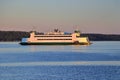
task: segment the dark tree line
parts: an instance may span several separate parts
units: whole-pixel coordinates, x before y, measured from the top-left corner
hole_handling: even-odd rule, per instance
[[[0,31],[0,41],[19,41],[24,37],[29,37],[29,32],[25,32],[17,31]]]
[[[30,36],[30,32],[14,31],[0,31],[0,41],[22,41],[20,40],[24,37],[29,37]],[[108,34],[110,35],[106,34],[81,34],[82,37],[87,37],[85,36],[90,37],[88,38],[92,41],[120,41],[120,35],[116,35]]]
[[[90,37],[88,38],[92,41],[120,41],[120,35],[116,34],[81,34],[81,36],[85,36]]]

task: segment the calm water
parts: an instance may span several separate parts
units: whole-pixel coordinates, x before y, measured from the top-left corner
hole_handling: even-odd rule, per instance
[[[93,42],[93,44],[89,46],[69,45],[64,46],[60,45],[53,45],[49,46],[45,45],[38,45],[24,46],[17,44],[20,42],[0,42],[0,80],[120,80],[120,41],[112,41],[106,42],[108,41],[104,41],[102,42]]]

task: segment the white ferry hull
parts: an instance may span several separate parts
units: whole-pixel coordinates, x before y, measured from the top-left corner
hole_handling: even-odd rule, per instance
[[[23,45],[89,45],[90,43],[89,39],[87,38],[89,37],[80,37],[80,33],[75,33],[77,32],[70,34],[65,34],[62,32],[53,32],[48,34],[44,34],[40,35],[34,33],[36,32],[32,32],[31,34],[30,32],[30,37],[28,38],[22,38],[22,40],[20,44]]]

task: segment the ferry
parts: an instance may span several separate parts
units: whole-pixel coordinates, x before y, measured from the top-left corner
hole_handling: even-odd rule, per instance
[[[36,34],[35,30],[34,32],[33,30],[30,34],[30,37],[28,38],[22,38],[22,41],[19,43],[22,45],[90,45],[91,44],[88,37],[81,37],[80,34],[81,34],[79,30],[75,30],[74,33],[68,33],[62,32],[57,29],[56,29],[52,32],[51,32],[40,34]]]

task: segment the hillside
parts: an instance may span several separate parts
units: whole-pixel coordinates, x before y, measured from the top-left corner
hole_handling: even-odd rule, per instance
[[[0,41],[22,41],[20,40],[24,37],[29,37],[29,32],[15,31],[0,31]],[[115,34],[117,35],[113,34],[115,35],[109,34],[91,34],[87,33],[89,34],[81,34],[81,36],[85,36],[89,37],[90,41],[120,41],[120,35]]]
[[[120,35],[116,34],[81,34],[81,36],[85,36],[90,37],[88,38],[92,41],[120,41]]]
[[[15,31],[0,31],[0,41],[19,41],[24,37],[29,37],[29,32]]]

